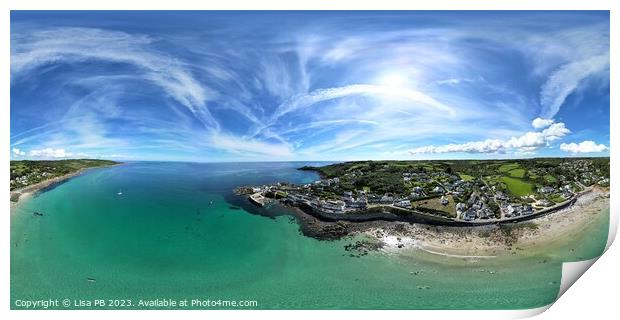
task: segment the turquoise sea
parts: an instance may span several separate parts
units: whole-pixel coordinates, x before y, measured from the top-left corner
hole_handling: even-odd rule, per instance
[[[377,252],[358,258],[350,256],[342,247],[353,240],[320,241],[301,235],[294,219],[287,215],[261,216],[236,207],[232,189],[240,185],[272,183],[279,181],[302,183],[318,179],[315,173],[295,169],[308,163],[205,163],[132,162],[117,166],[94,169],[18,203],[11,212],[11,307],[17,310],[16,300],[58,299],[83,300],[106,299],[131,299],[134,309],[138,299],[256,300],[258,309],[507,309],[539,307],[552,302],[558,293],[562,262],[594,258],[602,253],[607,239],[609,209],[594,216],[597,221],[585,232],[542,252],[519,252],[515,255],[472,262],[450,257],[429,257],[427,253],[396,255]],[[43,216],[33,216],[33,211],[43,212]]]

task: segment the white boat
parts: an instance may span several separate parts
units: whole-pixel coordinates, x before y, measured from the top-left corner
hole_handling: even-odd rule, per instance
[[[121,190],[118,190],[120,191],[116,194],[118,195],[119,195],[119,196],[123,194]]]

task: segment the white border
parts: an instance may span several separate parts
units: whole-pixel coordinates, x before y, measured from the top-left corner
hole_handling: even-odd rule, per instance
[[[10,10],[611,10],[611,66],[616,64],[620,38],[618,30],[618,1],[606,0],[435,0],[422,1],[402,0],[240,0],[217,1],[179,0],[174,1],[154,0],[89,0],[85,1],[71,0],[2,0],[0,4],[0,40],[2,51],[2,62],[0,66],[0,78],[1,126],[2,138],[0,142],[5,156],[1,158],[2,175],[0,181],[9,181],[9,124],[10,52]],[[374,319],[380,317],[389,317],[393,319],[410,319],[414,317],[441,319],[456,317],[463,319],[489,319],[526,317],[538,314],[546,310],[548,306],[536,309],[512,311],[213,311],[206,313],[202,311],[63,311],[47,312],[43,315],[52,319],[80,319],[86,316],[104,320],[111,314],[131,317],[135,316],[159,319],[166,317],[202,318],[206,315],[224,319],[237,319],[242,317],[278,319],[308,319],[329,316],[363,319]],[[619,252],[617,246],[600,259],[605,261],[605,268],[593,266],[602,273],[586,276],[597,283],[588,283],[589,291],[569,290],[566,295],[573,303],[562,304],[562,298],[543,319],[570,317],[579,314],[584,316],[592,313],[586,307],[596,308],[598,314],[612,314],[616,312],[613,297],[617,296],[618,278],[615,273],[620,269]],[[3,258],[0,266],[2,273],[2,290],[0,296],[4,318],[40,318],[44,313],[36,311],[10,311],[9,251],[10,235],[10,218],[8,206],[5,204],[2,222],[3,240],[0,246]],[[613,185],[620,179],[616,148],[617,132],[612,125],[610,138],[612,167],[611,180]],[[607,245],[608,249],[616,234],[618,223],[618,196],[612,193],[610,237]],[[611,88],[617,83],[617,72],[612,68],[611,77]],[[611,119],[619,119],[616,108],[610,108]],[[612,90],[610,106],[617,105],[617,99]],[[4,194],[9,195],[9,186],[7,182],[3,186]],[[565,264],[564,270],[574,268]],[[608,301],[604,306],[600,301]],[[578,283],[581,288],[587,285]],[[607,279],[616,279],[610,283]]]

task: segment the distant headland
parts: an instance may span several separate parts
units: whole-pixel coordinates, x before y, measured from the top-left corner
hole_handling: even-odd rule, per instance
[[[54,184],[59,183],[80,174],[86,170],[93,168],[117,165],[122,163],[116,161],[95,159],[65,159],[61,160],[14,160],[10,161],[10,185],[11,195],[10,193],[11,202],[17,202],[19,198]]]

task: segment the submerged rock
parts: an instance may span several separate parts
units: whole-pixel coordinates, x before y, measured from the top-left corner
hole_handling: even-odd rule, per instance
[[[344,246],[345,251],[352,253],[348,254],[352,257],[359,257],[367,255],[370,251],[374,251],[379,249],[382,245],[381,243],[368,241],[364,240],[360,240],[353,243],[351,243]]]

